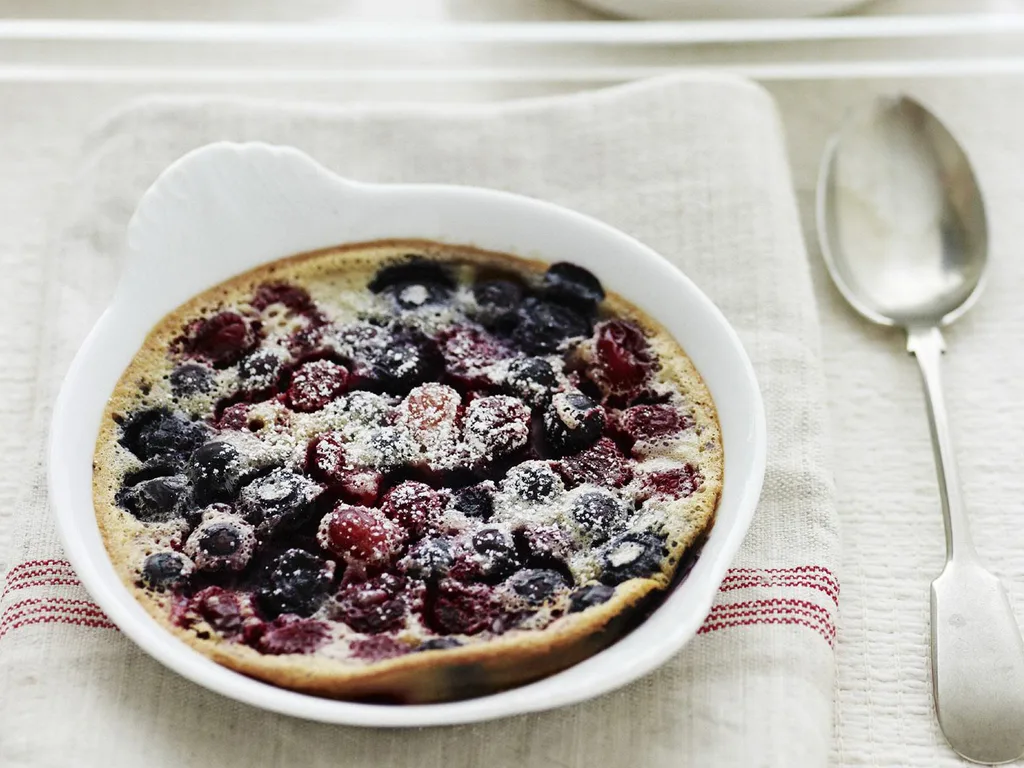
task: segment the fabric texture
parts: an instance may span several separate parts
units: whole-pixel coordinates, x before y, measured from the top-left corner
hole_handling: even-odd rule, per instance
[[[767,93],[742,81],[704,77],[660,80],[581,95],[489,106],[344,108],[195,100],[152,100],[130,106],[92,131],[49,256],[37,399],[31,437],[32,465],[0,606],[0,762],[5,766],[195,766],[212,764],[278,766],[676,766],[814,766],[827,762],[831,738],[838,545],[828,452],[816,310],[778,117]],[[123,253],[124,228],[138,199],[165,166],[195,146],[222,139],[294,144],[337,172],[361,180],[481,184],[541,197],[596,216],[636,236],[673,261],[712,297],[740,333],[758,373],[769,420],[769,466],[762,500],[749,535],[698,638],[660,670],[621,691],[563,710],[471,726],[389,733],[308,723],[262,712],[217,696],[165,670],[116,632],[78,583],[62,553],[47,507],[42,453],[50,403],[73,352],[113,291]]]

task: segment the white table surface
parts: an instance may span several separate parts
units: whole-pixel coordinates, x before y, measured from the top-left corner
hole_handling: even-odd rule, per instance
[[[851,400],[881,408],[920,408],[915,373],[893,337],[874,332],[877,344],[870,354],[850,352],[849,338],[866,331],[841,303],[817,266],[816,287],[822,318],[829,395],[836,435],[836,474],[848,566],[844,567],[838,662],[835,765],[888,765],[895,750],[915,757],[902,765],[927,766],[960,764],[950,753],[935,752],[936,732],[922,727],[921,713],[931,708],[930,693],[925,684],[927,607],[924,594],[909,601],[906,619],[910,640],[895,648],[873,635],[872,596],[887,586],[878,574],[864,573],[856,566],[857,553],[868,547],[890,547],[898,559],[900,539],[882,543],[865,537],[858,521],[875,512],[871,493],[859,471],[856,447],[872,437]],[[191,92],[192,86],[147,82],[101,83],[21,82],[0,81],[0,312],[0,450],[20,446],[34,400],[31,351],[38,342],[24,320],[38,311],[42,287],[39,260],[54,213],[52,206],[76,156],[84,127],[108,110],[136,96],[157,92]],[[810,240],[810,207],[816,161],[826,136],[842,108],[894,84],[886,81],[800,82],[767,83],[776,96],[791,133],[794,177]],[[173,17],[266,19],[381,18],[383,3],[372,0],[303,0],[279,5],[232,0],[208,4],[200,0],[182,0]],[[449,18],[589,19],[594,16],[560,0],[416,0],[390,3],[389,9],[404,5],[415,18],[435,20]],[[923,409],[917,433],[886,436],[888,452],[900,460],[874,482],[927,487],[935,482]],[[367,96],[368,89],[338,82],[309,82],[287,86],[211,82],[203,85],[205,91],[335,101]],[[0,0],[0,16],[77,15],[126,18],[140,9],[132,0],[109,0],[88,4],[57,0],[22,3]],[[984,109],[983,93],[976,92],[970,79],[955,76],[905,83],[948,109]],[[883,0],[873,6],[874,12],[985,9],[1009,13],[1024,10],[1016,0],[969,3],[955,0]],[[16,514],[22,474],[20,466],[1,466],[0,471],[0,571],[4,565],[9,519]],[[436,89],[426,94],[429,98],[505,97],[538,90],[522,84],[498,88]],[[951,347],[960,357],[950,359],[950,388],[966,388],[973,366],[964,334],[954,334]],[[924,572],[937,572],[942,560],[941,525],[936,501],[934,525],[919,534],[934,539],[935,553],[918,563]],[[967,494],[982,493],[987,464],[969,458],[963,463]],[[849,392],[849,367],[868,365],[879,371],[868,392]],[[159,19],[171,4],[150,3],[142,11]],[[955,403],[970,414],[986,406],[968,399]],[[977,536],[982,553],[994,532],[980,529]],[[418,87],[409,96],[424,95]],[[1016,593],[1016,608],[1024,606]]]

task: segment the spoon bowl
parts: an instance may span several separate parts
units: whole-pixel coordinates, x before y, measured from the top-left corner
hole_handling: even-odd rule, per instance
[[[821,169],[817,211],[823,254],[837,286],[849,303],[867,318],[879,324],[909,327],[946,324],[963,314],[979,295],[987,262],[987,225],[982,196],[967,157],[945,126],[919,103],[905,96],[882,98],[872,108],[855,115],[829,143]]]

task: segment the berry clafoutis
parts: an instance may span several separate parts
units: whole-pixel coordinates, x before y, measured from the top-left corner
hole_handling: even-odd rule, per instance
[[[678,566],[711,526],[722,484],[723,452],[715,409],[706,387],[682,348],[646,315],[608,290],[593,273],[570,261],[547,264],[440,243],[387,241],[338,248],[274,262],[209,290],[169,314],[153,329],[109,400],[96,449],[93,498],[109,557],[140,602],[163,626],[202,653],[239,672],[282,687],[335,698],[396,702],[440,701],[484,694],[556,672],[613,643],[669,585]]]

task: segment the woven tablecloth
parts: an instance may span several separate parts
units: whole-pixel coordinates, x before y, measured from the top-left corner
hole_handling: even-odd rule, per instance
[[[698,766],[819,765],[827,760],[831,731],[837,539],[827,455],[816,315],[777,114],[765,92],[741,81],[684,77],[595,93],[493,107],[346,109],[238,103],[157,100],[127,108],[92,133],[62,209],[46,280],[37,410],[30,441],[36,456],[54,386],[74,349],[110,294],[122,256],[124,226],[140,194],[163,167],[192,147],[223,138],[295,144],[337,171],[363,180],[471,182],[541,196],[593,214],[636,235],[676,263],[710,294],[741,333],[759,375],[769,417],[769,472],[754,526],[702,632],[685,651],[656,673],[620,692],[560,711],[474,726],[390,734],[298,722],[227,701],[165,671],[109,626],[63,561],[46,508],[40,461],[30,461],[31,489],[19,511],[19,526],[0,610],[0,765],[192,766],[215,764],[361,766],[676,766],[682,757]]]

